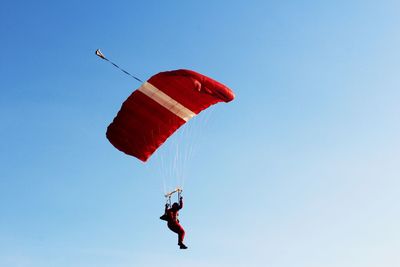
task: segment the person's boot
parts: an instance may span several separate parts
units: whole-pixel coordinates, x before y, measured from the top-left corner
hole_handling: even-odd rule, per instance
[[[180,246],[180,249],[187,249],[187,246],[182,243],[177,244]]]

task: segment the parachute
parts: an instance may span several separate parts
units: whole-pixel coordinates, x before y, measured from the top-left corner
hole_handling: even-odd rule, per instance
[[[112,122],[107,129],[106,135],[111,144],[119,150],[140,160],[146,162],[153,153],[178,129],[189,120],[212,105],[221,102],[229,102],[233,100],[235,96],[232,90],[221,83],[194,71],[181,69],[171,71],[161,72],[153,76],[145,82],[126,99],[121,108]]]

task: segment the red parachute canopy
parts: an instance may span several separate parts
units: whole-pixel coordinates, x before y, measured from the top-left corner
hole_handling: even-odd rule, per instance
[[[153,76],[139,88],[132,93],[122,105],[120,110],[112,123],[108,126],[106,135],[111,144],[121,151],[127,154],[135,157],[145,162],[166,140],[170,136],[181,126],[191,118],[210,106],[219,102],[231,102],[234,98],[234,93],[226,86],[210,78],[196,72],[188,70],[173,70],[159,73]]]

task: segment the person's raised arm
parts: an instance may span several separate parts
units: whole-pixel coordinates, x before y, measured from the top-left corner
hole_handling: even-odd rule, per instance
[[[182,209],[183,207],[183,197],[181,196],[179,200],[179,209]]]

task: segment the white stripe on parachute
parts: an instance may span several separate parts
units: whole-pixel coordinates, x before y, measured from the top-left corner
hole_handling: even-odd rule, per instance
[[[196,115],[196,114],[175,100],[151,84],[147,82],[146,82],[142,84],[142,85],[138,90],[146,95],[164,107],[177,116],[186,121],[187,121]]]

